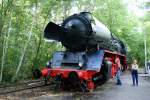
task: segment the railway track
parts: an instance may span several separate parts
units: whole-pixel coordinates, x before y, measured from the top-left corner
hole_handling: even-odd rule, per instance
[[[25,81],[17,83],[11,83],[7,84],[9,83],[4,83],[0,84],[0,89],[3,88],[12,87],[20,85],[21,85],[25,84],[23,85],[32,83],[37,82],[41,82],[43,80],[28,80],[30,81]]]
[[[51,85],[50,84],[49,82],[46,86],[45,83],[46,82],[39,80],[35,80],[37,81],[31,81],[23,83],[16,84],[15,86],[13,85],[8,85],[4,87],[0,87],[0,95],[4,95],[17,92],[28,90],[30,90],[43,87]]]

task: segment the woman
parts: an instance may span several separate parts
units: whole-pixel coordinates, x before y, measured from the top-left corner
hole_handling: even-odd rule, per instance
[[[116,56],[115,62],[117,66],[117,70],[116,77],[117,83],[115,84],[119,85],[122,85],[121,79],[120,75],[121,77],[121,65],[120,60],[118,56]]]
[[[137,86],[138,86],[138,67],[137,60],[133,60],[133,64],[131,66],[131,71],[133,83],[133,86],[135,86],[135,81]]]

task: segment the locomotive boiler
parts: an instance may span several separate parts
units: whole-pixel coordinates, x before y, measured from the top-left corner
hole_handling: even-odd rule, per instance
[[[61,42],[63,46],[64,46],[70,51],[85,51],[86,49],[97,48],[110,50],[119,52],[123,54],[126,54],[126,49],[122,41],[115,37],[109,30],[105,25],[100,22],[93,16],[88,12],[83,12],[79,14],[75,14],[65,19],[61,25],[61,26],[58,25],[52,22],[48,23],[48,24],[45,29],[44,33],[44,37],[48,39],[55,40]]]
[[[62,89],[68,89],[75,88],[83,91],[83,92],[92,90],[98,86],[98,85],[103,83],[107,81],[109,78],[114,77],[118,68],[115,62],[116,57],[119,58],[122,66],[122,70],[126,68],[126,47],[123,42],[111,33],[107,27],[96,19],[91,13],[87,12],[80,12],[82,13],[72,15],[65,19],[61,25],[58,25],[52,22],[49,22],[46,27],[44,31],[44,36],[46,39],[53,40],[63,43],[61,44],[67,49],[64,51],[57,51],[53,54],[46,67],[41,71],[35,70],[33,74],[37,77],[38,77],[42,76],[45,80],[46,84],[50,77],[52,79],[57,83],[56,87]]]

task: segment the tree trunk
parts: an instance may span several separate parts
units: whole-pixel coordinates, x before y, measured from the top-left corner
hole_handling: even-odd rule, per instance
[[[8,27],[8,32],[6,32],[4,38],[3,48],[2,59],[1,66],[0,79],[0,83],[2,81],[3,77],[3,69],[5,61],[5,57],[7,52],[8,44],[10,32],[11,30],[10,31],[12,19],[12,13],[10,16],[10,19]],[[5,38],[6,36],[6,40]]]
[[[40,47],[42,43],[43,32],[45,25],[46,22],[48,18],[49,14],[49,11],[51,10],[48,10],[47,17],[45,17],[45,18],[42,29],[40,33],[40,37],[39,42],[36,53],[35,58],[33,59],[32,72],[34,68],[35,63],[36,64],[40,50]],[[50,9],[52,8],[48,8]]]
[[[23,59],[25,55],[25,53],[26,51],[31,38],[32,34],[33,22],[30,30],[28,39],[26,43],[23,51],[21,56],[20,61],[17,68],[16,73],[16,77],[18,73],[22,64]]]
[[[34,25],[36,22],[36,16],[37,12],[35,10],[35,13],[33,15],[34,18],[30,28],[29,35],[28,39],[24,47],[22,54],[20,58],[19,64],[18,64],[15,76],[12,78],[12,81],[16,78],[21,67],[25,54],[29,43],[31,39],[32,33],[34,32],[32,32]],[[36,7],[37,8],[37,5],[35,5]],[[37,10],[38,9],[36,9],[36,10]]]

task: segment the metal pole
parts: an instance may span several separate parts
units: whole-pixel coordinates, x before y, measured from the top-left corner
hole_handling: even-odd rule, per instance
[[[147,35],[145,31],[144,34],[144,47],[145,51],[144,49],[145,53],[145,73],[149,72],[148,71],[147,64]],[[143,0],[143,4],[144,12],[145,14],[145,4],[144,0]]]
[[[147,41],[146,37],[147,37],[146,33],[144,31],[144,42],[145,54],[145,72],[146,74],[148,70],[147,67]]]

